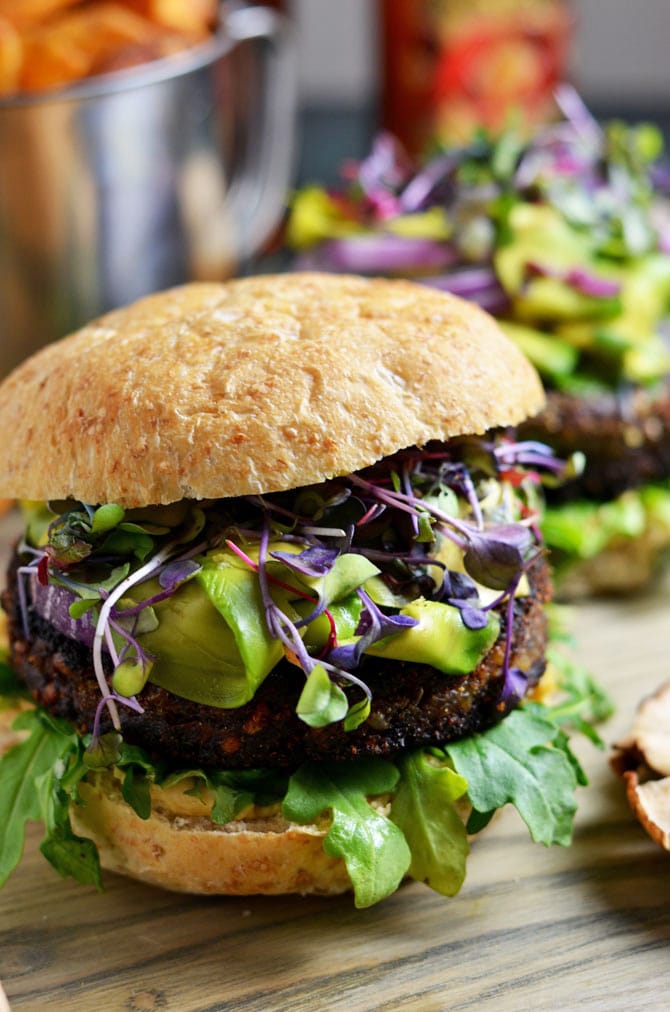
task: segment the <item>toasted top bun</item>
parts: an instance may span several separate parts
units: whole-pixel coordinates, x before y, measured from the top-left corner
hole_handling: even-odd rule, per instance
[[[38,500],[72,498],[94,504],[113,501],[129,507],[172,502],[184,498],[219,498],[294,488],[358,470],[402,448],[517,423],[542,408],[545,399],[536,373],[487,313],[455,297],[408,282],[298,273],[189,285],[153,295],[103,317],[25,361],[0,387],[0,495]]]

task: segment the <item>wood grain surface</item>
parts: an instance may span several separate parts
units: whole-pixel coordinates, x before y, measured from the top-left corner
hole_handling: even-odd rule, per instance
[[[515,812],[506,809],[473,847],[466,884],[458,897],[446,900],[417,884],[407,885],[383,905],[356,912],[349,898],[211,899],[170,894],[108,875],[103,894],[58,878],[39,854],[40,828],[30,831],[23,863],[0,895],[0,976],[12,1010],[65,1010],[69,1012],[242,1010],[428,1010],[662,1010],[670,1006],[670,856],[651,842],[634,820],[605,755],[583,741],[577,748],[590,776],[590,785],[581,791],[574,843],[569,849],[547,848],[531,843]],[[574,609],[572,620],[581,659],[606,684],[617,706],[616,714],[601,730],[609,745],[625,734],[636,702],[670,676],[670,583],[631,601],[589,603]],[[11,517],[0,524],[0,539],[6,547],[14,522]]]

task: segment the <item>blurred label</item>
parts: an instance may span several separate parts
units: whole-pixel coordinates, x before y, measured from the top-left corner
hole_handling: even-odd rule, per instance
[[[555,85],[564,77],[573,22],[563,0],[380,0],[382,17],[383,125],[397,135],[413,154],[422,152],[430,142],[458,143],[467,140],[479,125],[497,133],[514,117],[527,129],[554,115],[553,92]]]

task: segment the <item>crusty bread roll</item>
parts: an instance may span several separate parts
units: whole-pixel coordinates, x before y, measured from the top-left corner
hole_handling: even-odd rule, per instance
[[[88,503],[116,502],[130,508],[185,499],[218,499],[297,488],[356,471],[408,447],[514,424],[540,410],[545,400],[537,373],[485,312],[459,299],[409,282],[313,274],[245,278],[222,284],[191,284],[149,297],[104,317],[27,360],[3,384],[0,402],[0,494],[30,500],[73,498]],[[248,810],[223,827],[210,820],[213,797],[188,795],[183,782],[169,789],[152,787],[152,812],[145,821],[124,801],[117,772],[90,772],[78,788],[82,802],[70,805],[73,831],[95,841],[104,867],[176,891],[228,894],[340,893],[352,888],[344,863],[326,854],[322,844],[331,822],[327,816],[313,826],[288,823],[277,808]],[[551,591],[544,561],[518,613],[512,657],[539,678],[545,645],[544,604]],[[51,671],[52,630],[47,629],[33,660],[31,633],[27,634],[13,609],[14,658],[37,699],[42,670]],[[464,704],[474,713],[477,692],[498,683],[504,650],[501,635]],[[80,680],[80,665],[61,663],[58,678],[70,687]],[[244,734],[255,735],[261,726],[249,718]],[[92,728],[80,709],[74,715],[85,730]],[[387,797],[370,799],[386,815]],[[92,660],[84,663],[85,679],[93,681]],[[206,705],[197,721],[208,722]]]
[[[172,502],[184,498],[218,498],[297,487],[358,470],[402,448],[517,423],[541,409],[545,398],[535,371],[487,313],[455,297],[408,282],[313,274],[253,277],[221,284],[192,284],[155,295],[107,315],[29,359],[4,383],[0,409],[0,496],[39,500],[72,498],[90,503],[116,502],[128,507]],[[39,406],[26,422],[25,404]]]

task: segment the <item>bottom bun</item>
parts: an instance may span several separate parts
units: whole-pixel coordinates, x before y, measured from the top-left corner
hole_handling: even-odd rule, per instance
[[[184,780],[177,788],[162,789],[152,785],[152,811],[148,820],[141,819],[122,798],[120,781],[112,772],[94,774],[79,786],[83,804],[71,807],[71,821],[74,832],[95,841],[103,868],[173,891],[204,894],[239,895],[263,894],[270,895],[293,893],[335,895],[352,889],[343,860],[329,857],[323,850],[323,840],[328,828],[327,819],[320,825],[300,825],[284,821],[277,808],[248,810],[224,827],[213,823],[208,816],[213,801],[204,791],[202,800],[184,793],[193,785]]]

